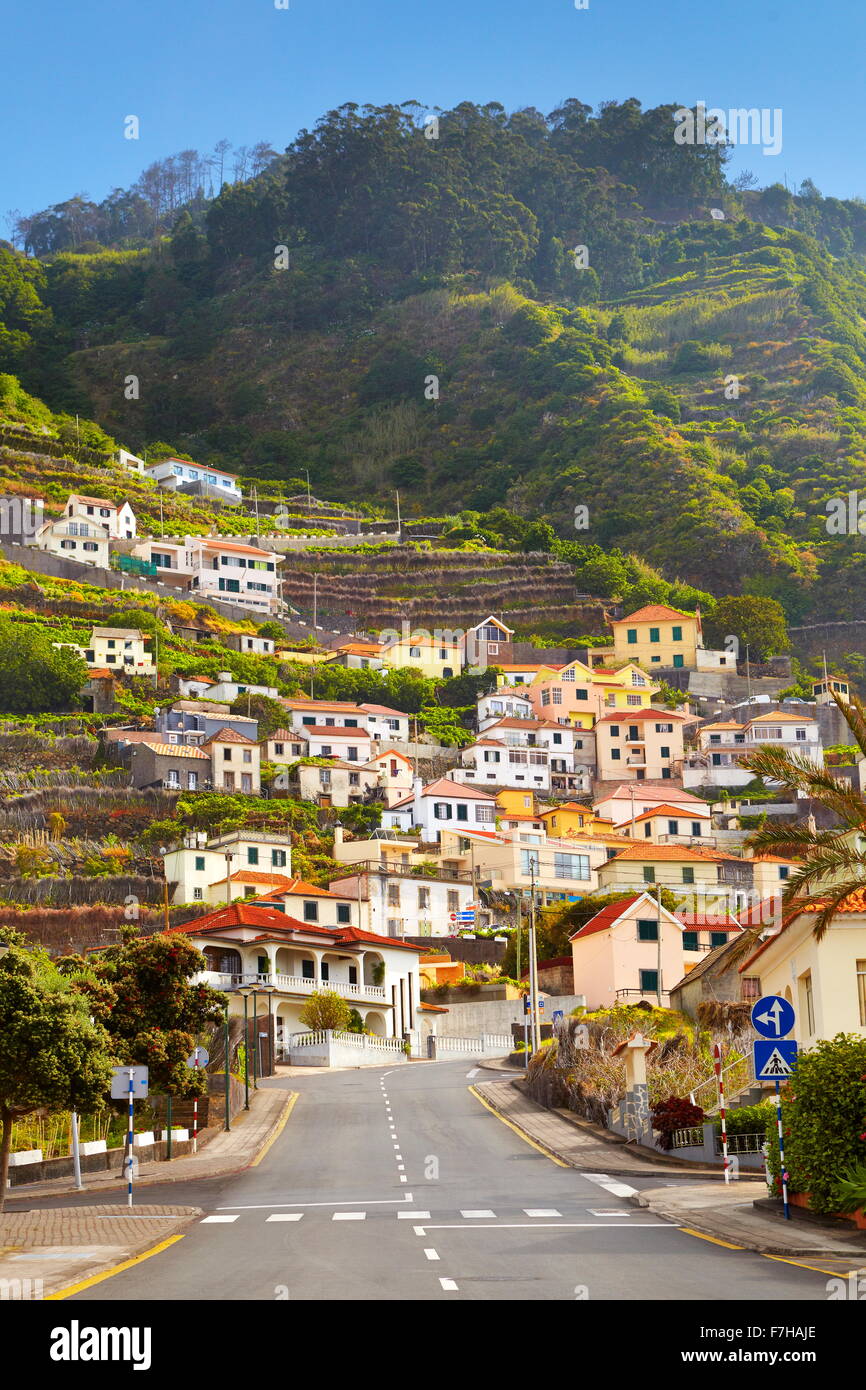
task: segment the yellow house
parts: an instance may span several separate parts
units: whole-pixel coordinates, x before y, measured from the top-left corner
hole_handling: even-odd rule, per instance
[[[394,639],[384,644],[380,652],[381,659],[385,666],[391,668],[408,667],[419,671],[427,678],[446,678],[460,674],[463,662],[462,648],[459,643],[444,639],[440,640],[421,634],[409,634]]]
[[[740,973],[759,980],[759,994],[782,994],[793,1006],[796,1014],[793,1036],[803,1048],[813,1047],[819,1039],[830,1039],[840,1032],[866,1035],[866,894],[861,890],[846,899],[821,941],[813,936],[814,915],[803,914],[787,919],[779,932],[766,938],[740,966]]]
[[[526,691],[536,717],[569,724],[590,731],[599,715],[615,710],[639,709],[650,705],[660,686],[632,661],[617,669],[604,667],[593,668],[580,660],[575,660],[560,668],[542,666]]]
[[[537,817],[537,812],[534,791],[518,788],[512,789],[506,788],[497,792],[496,801],[498,810],[503,815]]]
[[[87,648],[70,643],[56,643],[52,645],[74,647],[91,669],[108,669],[113,673],[150,676],[155,674],[156,670],[152,655],[145,645],[151,641],[150,634],[143,634],[140,630],[105,627],[93,627]]]
[[[667,889],[686,899],[695,894],[706,895],[720,906],[728,903],[730,891],[727,885],[720,882],[719,870],[721,857],[709,851],[698,851],[682,845],[658,845],[647,843],[631,845],[600,866],[598,871],[599,891],[605,893],[619,891],[642,891],[653,885]]]
[[[614,620],[611,624],[617,661],[634,662],[650,671],[652,666],[693,668],[697,666],[697,651],[702,645],[701,615],[681,612],[665,605],[648,605],[620,620]]]
[[[540,816],[544,823],[546,832],[550,838],[562,838],[578,835],[587,835],[592,833],[592,826],[600,823],[600,819],[590,808],[574,802],[567,802],[542,812]]]

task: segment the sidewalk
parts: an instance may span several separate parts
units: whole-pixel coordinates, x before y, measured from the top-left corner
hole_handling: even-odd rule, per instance
[[[701,1176],[708,1168],[702,1164],[681,1164],[672,1159],[642,1151],[619,1136],[612,1135],[566,1111],[546,1109],[526,1096],[521,1083],[510,1080],[476,1083],[476,1088],[486,1101],[511,1122],[569,1166],[611,1174],[644,1176],[649,1174]],[[760,1179],[760,1196],[766,1193],[765,1183]]]
[[[150,1161],[140,1164],[134,1183],[135,1190],[162,1184],[226,1176],[247,1168],[285,1122],[295,1093],[281,1088],[263,1087],[250,1092],[250,1111],[242,1110],[231,1120],[231,1132],[219,1131],[200,1148],[199,1153],[170,1161]],[[76,1193],[76,1188],[70,1176],[39,1183],[23,1185],[7,1190],[6,1212],[13,1214],[30,1200]],[[119,1170],[83,1174],[83,1190],[101,1198],[108,1192],[122,1192],[126,1183]]]
[[[610,1141],[601,1139],[597,1127],[565,1112],[548,1110],[527,1097],[520,1086],[504,1080],[475,1084],[479,1094],[516,1128],[571,1167],[587,1172],[626,1176],[657,1175],[660,1186],[636,1192],[629,1198],[632,1204],[731,1247],[787,1257],[805,1255],[839,1259],[847,1268],[866,1267],[866,1238],[859,1233],[842,1231],[795,1220],[786,1223],[781,1216],[754,1209],[754,1202],[766,1198],[766,1185],[762,1176],[744,1177],[725,1185],[720,1169],[708,1180],[705,1165],[682,1166],[661,1157],[645,1156],[612,1136]],[[703,1178],[686,1184],[661,1185],[666,1176]]]
[[[683,1187],[663,1187],[645,1190],[629,1199],[634,1205],[730,1244],[762,1253],[786,1256],[805,1255],[828,1257],[844,1257],[849,1268],[866,1267],[866,1238],[853,1227],[850,1235],[800,1220],[785,1221],[782,1216],[758,1211],[753,1205],[756,1195],[753,1185],[735,1181],[725,1185],[722,1180]],[[764,1196],[766,1189],[762,1180],[760,1196]]]
[[[96,1281],[114,1268],[143,1258],[179,1238],[185,1227],[202,1214],[197,1207],[140,1206],[131,1211],[116,1206],[96,1205],[0,1214],[0,1295],[4,1300],[34,1301],[64,1297],[89,1281]]]

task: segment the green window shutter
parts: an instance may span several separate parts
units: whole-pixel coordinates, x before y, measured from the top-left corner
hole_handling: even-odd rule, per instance
[[[649,634],[651,642],[659,642],[660,638],[660,628],[650,628],[650,632]]]
[[[629,644],[637,644],[638,640],[638,634],[637,629],[627,629],[627,640]]]
[[[658,940],[658,922],[651,920],[639,919],[637,924],[638,928],[638,940],[643,941],[654,942]]]
[[[682,942],[683,950],[688,951],[697,951],[699,948],[699,935],[697,931],[683,931]]]

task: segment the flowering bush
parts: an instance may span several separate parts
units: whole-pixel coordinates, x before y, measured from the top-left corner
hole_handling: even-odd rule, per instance
[[[704,1110],[686,1098],[670,1097],[666,1100],[656,1103],[651,1110],[653,1129],[659,1132],[659,1146],[667,1150],[672,1147],[672,1138],[674,1131],[689,1128],[702,1124],[704,1117]]]

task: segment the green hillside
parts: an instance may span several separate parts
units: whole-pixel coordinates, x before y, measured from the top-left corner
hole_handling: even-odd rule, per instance
[[[676,146],[671,135],[673,105],[642,113],[637,102],[607,103],[597,115],[571,100],[549,116],[465,104],[441,115],[434,140],[415,105],[333,111],[255,179],[179,209],[170,234],[102,244],[97,207],[91,239],[77,242],[65,204],[28,222],[27,237],[41,259],[0,247],[0,365],[57,412],[81,412],[133,450],[167,439],[173,448],[275,484],[308,471],[316,493],[352,504],[386,503],[397,487],[408,515],[443,515],[502,506],[570,541],[581,585],[605,598],[617,593],[615,572],[589,585],[586,545],[637,553],[671,579],[717,594],[745,591],[781,598],[791,619],[844,618],[860,611],[866,588],[863,537],[827,535],[827,503],[866,484],[866,205],[823,198],[810,182],[795,196],[779,185],[756,191],[726,182],[724,148]],[[129,378],[137,381],[138,399],[126,399]]]

